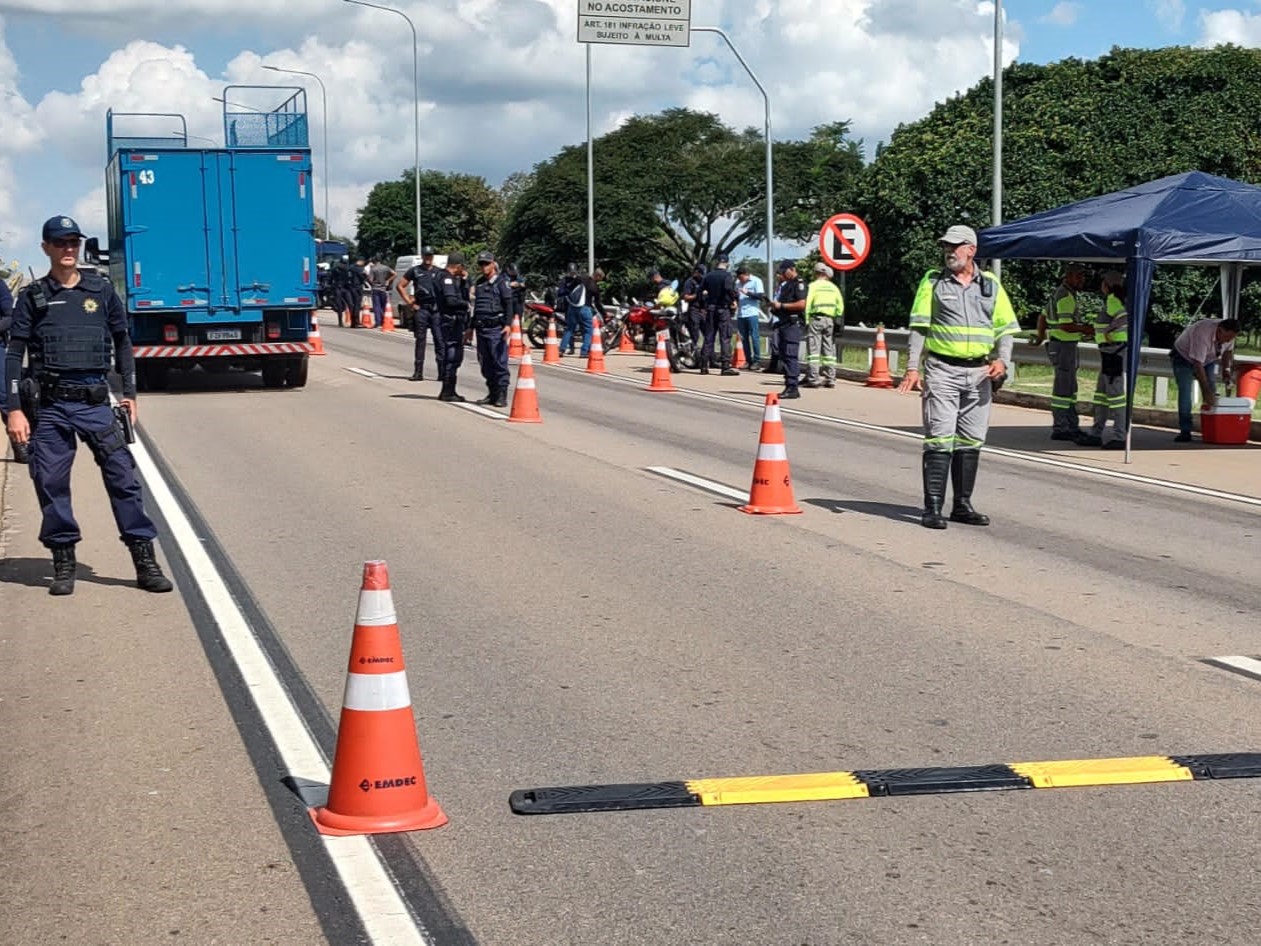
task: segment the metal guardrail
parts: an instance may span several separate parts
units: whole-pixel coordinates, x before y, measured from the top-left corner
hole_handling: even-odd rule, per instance
[[[1173,377],[1168,349],[1145,347],[1141,349],[1139,374],[1154,377],[1152,405],[1162,407],[1169,403],[1168,380]],[[1021,365],[1038,365],[1050,367],[1045,344],[1037,347],[1022,339],[1017,339],[1014,344],[1010,380],[1015,382]],[[877,332],[875,328],[847,325],[840,344],[858,348],[873,349]],[[897,358],[895,353],[907,351],[909,343],[909,329],[886,329],[884,334],[890,357],[890,371],[897,373]],[[1097,373],[1102,365],[1096,344],[1083,342],[1078,345],[1079,372]],[[1235,356],[1234,365],[1261,366],[1261,356]],[[1195,398],[1198,404],[1199,393],[1197,388]]]

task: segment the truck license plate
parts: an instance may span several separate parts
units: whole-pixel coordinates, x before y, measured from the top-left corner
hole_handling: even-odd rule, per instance
[[[240,340],[241,336],[241,330],[234,328],[222,328],[207,330],[206,337],[208,341],[233,341]]]

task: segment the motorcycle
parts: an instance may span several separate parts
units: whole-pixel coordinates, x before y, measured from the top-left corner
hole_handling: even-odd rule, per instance
[[[532,316],[526,329],[526,334],[532,346],[538,349],[545,348],[549,324],[555,324],[557,338],[562,337],[565,326],[565,316],[537,298],[525,301],[525,308]],[[621,312],[614,307],[607,307],[607,321],[602,324],[601,341],[605,352],[612,350],[611,346],[619,342],[623,328]]]
[[[624,309],[619,307],[608,316],[602,336],[605,350],[615,350],[625,333],[629,336],[634,347],[638,350],[649,352],[655,351],[656,333],[662,329],[658,324],[657,309],[635,299]]]
[[[654,308],[650,310],[654,320],[654,337],[664,333],[666,344],[666,352],[671,372],[678,373],[685,368],[694,369],[699,367],[698,351],[699,347],[688,326],[683,323],[678,308],[672,306],[664,308]]]

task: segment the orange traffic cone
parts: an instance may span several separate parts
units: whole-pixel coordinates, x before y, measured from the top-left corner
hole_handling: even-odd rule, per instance
[[[545,340],[543,364],[559,364],[561,361],[559,347],[559,339],[556,332],[556,327],[555,320],[549,319],[547,334]]]
[[[527,349],[522,356],[508,422],[531,423],[541,423],[542,419],[539,410],[532,358],[530,353]]]
[[[308,338],[311,348],[310,355],[322,356],[327,354],[323,344],[319,326],[319,322],[315,312],[311,312],[311,326]]]
[[[618,348],[618,353],[633,353],[637,350],[631,339],[630,325],[628,324],[623,327]]]
[[[586,373],[601,374],[607,374],[604,358],[604,354],[602,342],[602,325],[598,316],[593,318],[593,336],[586,369]]]
[[[740,511],[752,514],[774,515],[787,514],[799,514],[803,511],[796,505],[793,495],[778,394],[771,393],[766,396],[764,416],[748,504],[740,507]]]
[[[523,341],[520,316],[514,313],[511,325],[508,353],[510,359],[521,359],[526,353],[526,347]]]
[[[733,353],[730,366],[734,369],[740,369],[746,367],[747,362],[744,358],[742,345],[740,336],[734,332],[732,336]]]
[[[882,324],[878,328],[869,376],[865,386],[879,388],[892,388],[894,384],[889,368],[888,359],[888,353]]]
[[[667,352],[665,334],[658,334],[657,346],[650,384],[645,390],[656,392],[675,392],[678,390],[673,386]]]
[[[393,313],[392,304],[388,297],[385,306],[381,328],[381,332],[394,332],[396,328]]]
[[[373,326],[374,316],[370,300],[367,295],[363,295],[359,318],[359,327],[364,328],[370,328]]]
[[[309,811],[320,834],[340,836],[410,831],[439,827],[449,820],[428,794],[409,693],[387,566],[384,561],[365,562],[327,805]]]

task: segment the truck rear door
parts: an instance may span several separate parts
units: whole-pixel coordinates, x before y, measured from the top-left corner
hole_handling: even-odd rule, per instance
[[[232,207],[235,219],[233,237],[236,243],[237,291],[241,309],[315,308],[316,272],[310,152],[232,151]]]
[[[123,152],[116,167],[120,176],[118,193],[122,201],[126,268],[127,304],[130,312],[206,305],[212,291],[204,155],[203,151],[169,150],[142,151],[138,149]]]

